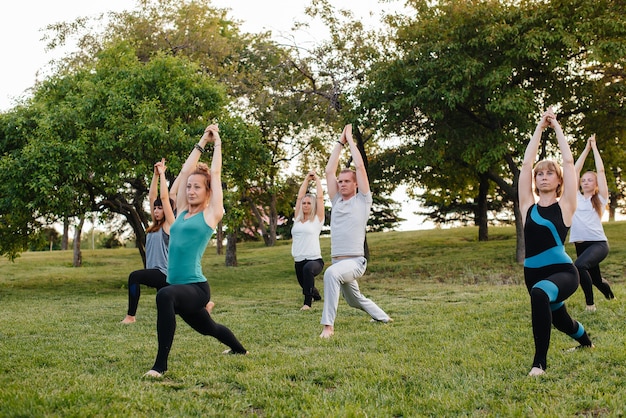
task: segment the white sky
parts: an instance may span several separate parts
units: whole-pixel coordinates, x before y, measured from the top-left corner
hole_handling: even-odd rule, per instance
[[[135,0],[17,0],[4,5],[0,18],[0,38],[3,44],[2,53],[3,59],[0,68],[0,112],[8,110],[15,105],[15,100],[26,94],[28,90],[45,71],[50,60],[60,57],[61,52],[53,53],[45,50],[45,44],[41,39],[46,25],[58,22],[70,22],[81,16],[97,16],[108,11],[131,10],[135,8]],[[246,32],[258,32],[264,30],[271,30],[276,40],[285,39],[295,22],[305,20],[304,10],[311,0],[213,0],[212,4],[216,7],[230,9],[230,16],[242,22],[242,30]],[[335,8],[351,9],[355,17],[363,20],[369,25],[376,25],[382,10],[391,10],[394,6],[387,4],[381,4],[376,0],[329,0]],[[402,188],[392,196],[403,205],[400,216],[409,220],[400,226],[405,230],[427,228],[412,213],[416,206],[415,202],[408,200]],[[309,34],[301,33],[297,39],[309,41],[324,38],[323,30],[312,28]]]
[[[4,111],[14,106],[14,100],[24,94],[27,89],[34,85],[38,72],[45,69],[48,62],[60,55],[45,51],[45,44],[41,39],[46,25],[63,21],[69,22],[80,16],[95,16],[108,11],[131,10],[135,8],[135,0],[19,0],[11,3],[10,8],[5,4],[0,15],[0,37],[3,43],[3,64],[0,70],[0,111]],[[262,30],[271,30],[276,39],[288,33],[294,22],[304,18],[304,10],[310,0],[213,0],[212,4],[217,7],[231,9],[230,16],[242,22],[242,29],[247,32],[258,32]],[[374,18],[369,17],[371,11],[377,16],[384,8],[388,9],[390,5],[380,5],[377,0],[330,0],[335,7],[351,9],[357,17],[373,22]],[[311,32],[311,39],[316,38],[316,34]]]

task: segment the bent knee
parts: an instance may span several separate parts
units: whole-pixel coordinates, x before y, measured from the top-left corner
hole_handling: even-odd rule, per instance
[[[164,287],[164,288],[159,289],[156,294],[156,301],[157,305],[163,303],[168,303],[170,302],[172,298],[170,293],[168,287]]]
[[[544,300],[549,302],[549,297],[547,293],[542,289],[538,287],[533,287],[530,292],[531,300],[536,301]]]

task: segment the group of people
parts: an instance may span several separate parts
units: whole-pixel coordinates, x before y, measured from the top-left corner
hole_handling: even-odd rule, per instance
[[[361,293],[357,281],[366,271],[367,263],[365,256],[365,240],[366,226],[373,200],[363,159],[353,138],[351,125],[346,125],[329,158],[325,171],[328,193],[331,203],[331,264],[324,273],[324,303],[321,321],[323,327],[320,338],[329,338],[334,335],[334,323],[336,318],[340,294],[342,294],[349,306],[363,310],[375,321],[387,323],[393,320],[379,306]],[[296,275],[304,296],[303,310],[310,309],[312,301],[321,298],[314,284],[315,276],[321,272],[324,266],[320,250],[319,237],[324,221],[324,209],[321,182],[315,172],[309,172],[301,185],[295,207],[296,216],[292,230],[292,254],[294,258]],[[355,170],[346,168],[337,173],[341,152],[347,144]],[[315,181],[317,195],[306,194],[310,181]]]
[[[610,285],[600,274],[599,264],[608,254],[608,242],[602,228],[601,219],[608,200],[608,188],[602,160],[593,135],[576,163],[554,112],[549,108],[542,116],[526,149],[519,177],[519,202],[523,220],[525,244],[524,278],[531,300],[531,313],[535,350],[530,376],[545,374],[552,325],[577,341],[581,347],[594,347],[585,328],[568,314],[564,302],[581,284],[589,311],[595,311],[593,292],[594,284],[609,299],[615,298]],[[230,348],[224,354],[249,354],[229,328],[215,322],[211,316],[210,287],[201,269],[201,260],[209,241],[224,213],[221,179],[221,140],[217,125],[209,125],[185,162],[179,175],[168,191],[165,175],[165,160],[156,163],[149,193],[153,223],[146,231],[146,269],[131,272],[128,282],[129,304],[123,323],[134,323],[142,284],[156,288],[158,350],[154,364],[145,376],[159,378],[168,370],[168,358],[174,338],[177,314],[200,334],[213,336]],[[329,158],[325,171],[328,195],[331,202],[331,264],[323,274],[324,296],[320,338],[333,337],[340,293],[350,306],[363,310],[376,322],[387,323],[393,319],[376,304],[361,293],[357,281],[366,272],[367,262],[364,252],[366,226],[373,200],[363,159],[352,136],[352,125],[346,125]],[[310,170],[301,184],[296,201],[292,248],[296,276],[304,297],[301,310],[310,310],[313,302],[323,299],[315,285],[315,278],[324,268],[319,238],[325,220],[322,184],[317,174]],[[550,126],[554,130],[562,156],[562,167],[551,159],[535,163],[543,131]],[[337,171],[342,151],[347,144],[354,167]],[[565,251],[564,242],[571,227],[570,240],[576,247],[577,259],[574,264]],[[211,168],[198,160],[210,142],[213,149]],[[596,171],[581,173],[586,157],[593,151]],[[307,193],[311,182],[315,184],[316,194]],[[183,194],[177,191],[181,184],[186,185]],[[161,194],[157,198],[157,184]]]
[[[538,376],[545,373],[552,326],[576,340],[580,345],[574,349],[595,347],[583,325],[569,316],[564,303],[576,290],[580,284],[585,294],[587,310],[595,311],[592,285],[596,285],[608,299],[614,298],[609,283],[601,277],[599,263],[608,255],[608,242],[602,228],[601,219],[608,200],[608,189],[602,161],[594,136],[590,137],[583,152],[576,163],[556,116],[551,107],[542,116],[526,149],[518,183],[519,205],[523,221],[525,245],[524,277],[531,301],[531,316],[535,350],[530,376]],[[562,166],[551,160],[542,160],[534,165],[543,130],[549,127],[554,130],[562,157]],[[565,239],[570,228],[570,241],[576,244],[577,259],[574,264],[565,250]],[[596,172],[586,172],[580,176],[586,157],[593,150]]]

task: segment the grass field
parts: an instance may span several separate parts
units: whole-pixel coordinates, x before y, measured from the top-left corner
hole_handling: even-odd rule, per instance
[[[514,228],[490,228],[490,242],[477,242],[475,228],[368,234],[372,256],[367,273],[359,282],[362,290],[396,320],[389,325],[370,323],[367,315],[340,302],[335,336],[329,340],[319,339],[322,303],[316,303],[310,312],[299,311],[302,299],[293,270],[289,241],[270,248],[254,243],[238,245],[239,268],[225,268],[223,258],[208,249],[203,266],[211,286],[215,320],[231,328],[251,354],[247,356],[221,356],[225,347],[212,338],[199,335],[180,319],[165,379],[157,381],[141,378],[154,362],[156,343],[154,290],[143,288],[136,324],[119,324],[126,312],[128,273],[142,267],[138,251],[129,249],[83,251],[84,267],[71,268],[72,252],[25,253],[13,263],[0,259],[0,417],[118,416],[123,417],[242,417],[409,417],[432,416],[522,416],[526,417],[617,416],[626,415],[626,289],[626,222],[604,224],[612,249],[602,266],[605,277],[611,281],[617,298],[608,302],[596,291],[597,313],[585,313],[583,293],[579,290],[566,302],[571,315],[584,324],[597,348],[567,353],[577,343],[557,331],[553,331],[546,376],[528,378],[533,352],[529,299],[523,283],[522,267],[515,262]],[[329,263],[329,241],[322,239],[323,253]]]

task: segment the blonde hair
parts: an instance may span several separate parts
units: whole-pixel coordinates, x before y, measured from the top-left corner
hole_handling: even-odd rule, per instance
[[[357,180],[356,172],[353,170],[349,168],[345,168],[341,170],[339,174],[347,173],[351,173],[354,181],[356,182]]]
[[[300,204],[298,212],[296,215],[295,222],[302,221],[313,221],[315,218],[317,209],[316,208],[316,194],[307,193],[301,200],[301,204]],[[311,201],[311,211],[307,219],[304,219],[304,214],[302,204],[302,200],[308,197]]]
[[[537,171],[546,170],[550,170],[556,173],[560,183],[557,187],[556,192],[556,196],[560,197],[562,193],[563,174],[561,166],[553,160],[545,159],[538,162],[533,169],[533,180],[536,180],[536,175]],[[536,185],[534,191],[536,195],[539,195],[539,190]]]
[[[599,217],[601,217],[604,209],[601,201],[599,195],[599,190],[598,185],[597,174],[593,171],[586,171],[581,177],[587,174],[592,174],[594,178],[595,182],[595,187],[594,192],[591,198],[591,202],[594,209],[597,213]],[[579,188],[580,186],[580,178],[579,180]]]

